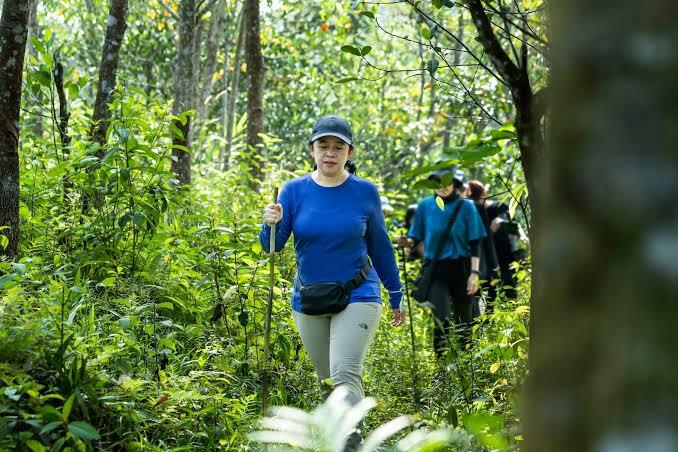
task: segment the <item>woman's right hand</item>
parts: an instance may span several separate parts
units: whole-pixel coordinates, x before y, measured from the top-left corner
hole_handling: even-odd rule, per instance
[[[270,204],[264,207],[263,214],[263,222],[269,226],[271,226],[278,223],[282,219],[283,215],[283,208],[281,204]]]

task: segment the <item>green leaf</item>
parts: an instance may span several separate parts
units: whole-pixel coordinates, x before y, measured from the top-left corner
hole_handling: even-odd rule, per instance
[[[375,20],[375,16],[373,12],[372,11],[368,11],[364,10],[362,11],[361,11],[357,14],[363,15],[372,19],[373,20]]]
[[[117,278],[116,276],[112,277],[106,278],[99,283],[99,285],[105,287],[109,287],[113,286]]]
[[[491,132],[491,137],[496,140],[509,139],[517,139],[517,135],[514,131],[502,129],[496,129]]]
[[[345,52],[350,53],[357,56],[361,56],[361,50],[358,48],[354,46],[349,45],[345,45],[341,47],[341,50]]]
[[[72,409],[75,398],[75,393],[73,393],[66,401],[63,407],[61,416],[64,423],[68,422],[68,418]]]
[[[492,364],[489,369],[490,373],[494,374],[495,373],[499,370],[500,366],[500,363],[498,362],[496,362]]]
[[[47,424],[41,429],[40,434],[41,435],[45,434],[50,432],[59,426],[63,424],[61,421],[54,421]]]
[[[52,79],[51,74],[51,73],[42,70],[35,73],[34,78],[42,85],[46,87],[50,87]]]
[[[162,308],[172,310],[174,310],[174,306],[173,303],[169,302],[163,302],[159,304],[158,303],[157,308]]]
[[[448,168],[456,164],[460,163],[460,159],[454,158],[433,165],[429,165],[417,168],[403,173],[402,177],[406,178],[423,174],[440,169]]]
[[[426,179],[423,179],[419,180],[413,184],[413,188],[418,189],[433,189],[440,188],[440,183],[434,180]]]
[[[447,420],[448,424],[454,427],[458,426],[459,420],[457,411],[453,403],[450,403],[447,409]]]
[[[434,58],[430,58],[432,59],[428,61],[427,65],[427,69],[431,76],[436,72],[439,66],[439,62]]]
[[[0,288],[2,288],[7,284],[13,280],[16,275],[17,277],[16,273],[9,273],[0,277]],[[4,237],[5,236],[0,236],[0,237]]]
[[[335,81],[335,83],[345,83],[357,80],[359,80],[359,78],[357,77],[348,77],[346,78],[345,78]]]
[[[444,211],[444,202],[440,196],[436,196],[435,199],[435,201],[437,205],[440,209],[442,211]]]
[[[430,30],[426,25],[422,26],[421,34],[426,40],[430,40],[431,38],[431,32]]]
[[[87,441],[99,439],[99,435],[97,431],[93,426],[86,422],[82,421],[76,421],[69,424],[68,428],[71,434],[78,439],[89,440]]]
[[[459,154],[462,161],[462,165],[468,166],[488,157],[496,154],[501,151],[501,147],[495,142],[490,142],[488,143],[483,143],[469,146],[460,150]]]
[[[131,217],[130,213],[126,213],[118,219],[118,225],[121,229],[124,228],[127,223],[131,218]]]
[[[12,263],[13,268],[15,273],[16,273],[19,275],[24,275],[26,271],[25,264],[21,263]]]
[[[71,99],[75,99],[78,95],[80,91],[79,85],[75,84],[69,84],[68,88],[69,98]]]
[[[363,46],[361,50],[361,54],[363,57],[367,55],[371,52],[372,48],[371,46]]]
[[[47,450],[43,444],[36,440],[27,440],[23,443],[28,446],[32,452],[43,452],[47,451]]]

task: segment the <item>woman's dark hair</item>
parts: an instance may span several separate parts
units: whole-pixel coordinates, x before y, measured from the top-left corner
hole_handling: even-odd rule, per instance
[[[474,180],[468,181],[468,193],[469,191],[468,197],[472,200],[479,203],[484,196],[486,192],[484,185],[480,181]]]

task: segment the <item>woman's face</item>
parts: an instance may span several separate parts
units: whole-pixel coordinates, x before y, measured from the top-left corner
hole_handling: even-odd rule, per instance
[[[435,190],[435,194],[440,197],[444,198],[450,195],[454,190],[454,187],[451,183],[450,185],[436,189]]]
[[[335,177],[342,173],[345,165],[350,156],[353,152],[349,145],[339,138],[332,136],[326,136],[318,139],[310,145],[312,154],[317,165],[319,172],[326,177]]]

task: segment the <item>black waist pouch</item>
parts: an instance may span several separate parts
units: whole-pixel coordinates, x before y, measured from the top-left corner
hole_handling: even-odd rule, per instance
[[[344,284],[337,282],[325,282],[308,285],[303,285],[299,291],[301,300],[301,312],[308,315],[314,315],[335,314],[342,311],[348,306],[350,298],[351,291],[356,288],[365,281],[372,267],[370,259],[348,283]]]
[[[301,310],[303,314],[313,315],[332,314],[340,312],[346,308],[349,303],[350,293],[344,285],[336,282],[325,282],[304,286],[300,289],[301,305]]]

